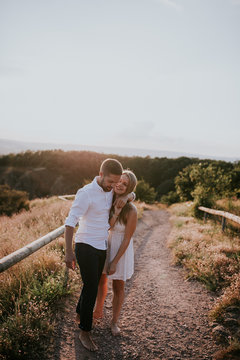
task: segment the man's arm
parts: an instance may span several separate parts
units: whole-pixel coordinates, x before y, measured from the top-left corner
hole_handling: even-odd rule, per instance
[[[74,229],[79,220],[79,218],[85,214],[89,206],[90,202],[87,192],[80,189],[77,193],[74,201],[70,210],[68,217],[66,218],[65,225],[65,262],[67,267],[71,269],[75,269],[76,261],[75,256],[73,250],[72,241],[73,239]]]
[[[130,192],[132,193],[122,196],[120,196],[115,200],[114,205],[115,206],[118,208],[123,208],[127,202],[131,202],[135,200],[136,196],[134,192]]]
[[[67,267],[74,270],[76,265],[76,259],[73,250],[72,246],[72,242],[74,230],[74,228],[70,226],[66,225],[65,228],[65,262]]]

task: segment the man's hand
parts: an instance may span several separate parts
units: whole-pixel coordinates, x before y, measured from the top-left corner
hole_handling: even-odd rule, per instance
[[[76,264],[76,259],[74,254],[73,251],[68,251],[70,252],[66,252],[65,257],[65,261],[67,268],[74,270],[75,270]]]
[[[116,271],[116,264],[113,262],[112,262],[108,265],[108,269],[107,274],[110,275],[114,274]]]

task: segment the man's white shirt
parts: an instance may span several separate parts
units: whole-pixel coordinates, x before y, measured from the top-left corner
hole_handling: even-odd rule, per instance
[[[97,182],[97,177],[95,177],[92,183],[89,184],[78,190],[74,201],[68,216],[64,224],[74,228],[79,221],[79,227],[75,236],[75,242],[80,243],[85,243],[90,245],[97,249],[104,250],[107,248],[107,242],[109,226],[109,212],[112,205],[113,191],[105,192]]]

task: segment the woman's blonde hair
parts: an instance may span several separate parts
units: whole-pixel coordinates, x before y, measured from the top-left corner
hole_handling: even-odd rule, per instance
[[[123,171],[122,175],[126,175],[128,177],[129,181],[126,191],[124,195],[126,195],[134,191],[135,188],[137,184],[137,179],[135,175],[132,171],[127,169],[128,170],[123,170]],[[119,215],[118,219],[120,223],[122,223],[126,224],[127,220],[127,217],[129,212],[132,208],[132,204],[128,202],[127,202],[125,206],[122,209]],[[112,216],[114,210],[113,206],[110,213],[110,216]]]
[[[132,171],[127,169],[128,170],[123,170],[123,171],[122,175],[126,175],[128,177],[129,181],[125,194],[125,195],[130,193],[133,192],[137,184],[137,179],[135,175]]]

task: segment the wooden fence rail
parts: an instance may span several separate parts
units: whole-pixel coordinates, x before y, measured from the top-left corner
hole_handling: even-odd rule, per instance
[[[74,198],[75,197],[75,193],[74,195],[66,195],[58,196],[58,198],[62,200],[67,201],[70,199],[68,198]]]
[[[38,250],[42,247],[48,244],[55,239],[63,234],[65,229],[65,225],[62,225],[62,226],[56,229],[42,237],[28,244],[22,248],[17,250],[14,252],[0,259],[0,273],[6,270]],[[58,196],[59,199],[67,201],[69,197],[70,198],[74,197],[76,195],[65,195],[61,196]]]
[[[240,217],[236,215],[232,214],[231,213],[219,210],[212,209],[200,206],[198,209],[204,212],[204,215],[207,213],[219,216],[223,217],[222,218],[222,230],[224,231],[226,224],[226,219],[230,220],[240,225]],[[205,216],[203,217],[206,218]]]
[[[56,229],[44,236],[28,244],[22,248],[17,250],[14,252],[0,259],[0,273],[6,270],[38,250],[42,247],[48,244],[64,233],[65,225],[62,225],[62,226]]]

